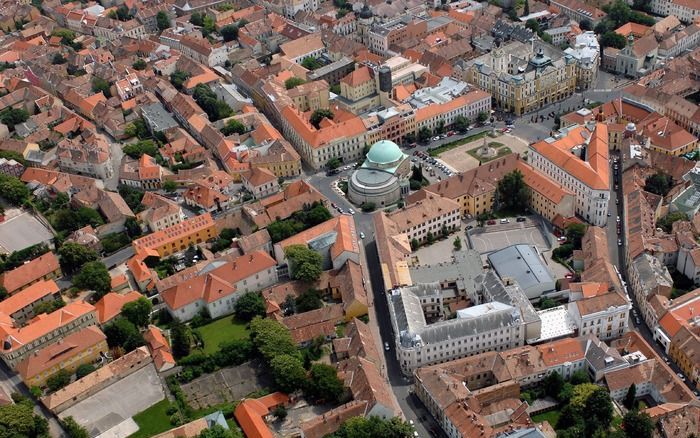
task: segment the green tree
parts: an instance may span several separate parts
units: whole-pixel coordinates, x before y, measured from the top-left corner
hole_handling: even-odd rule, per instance
[[[166,180],[163,184],[163,188],[166,192],[171,193],[175,192],[177,189],[177,183],[173,180]]]
[[[337,376],[337,371],[334,367],[321,363],[311,365],[310,373],[310,377],[305,389],[305,395],[314,402],[327,402],[336,403],[340,401],[343,395],[344,390],[343,383]]]
[[[124,317],[118,317],[110,323],[104,328],[104,332],[107,338],[107,343],[110,348],[121,347],[127,352],[132,351],[145,343],[143,337],[135,325]]]
[[[579,27],[584,31],[592,31],[593,29],[593,24],[590,19],[584,18],[579,23]]]
[[[582,370],[580,370],[575,372],[571,375],[570,382],[573,385],[578,385],[584,383],[591,383],[591,380],[587,372]]]
[[[248,339],[242,339],[240,340],[228,341],[220,343],[218,351],[214,355],[214,359],[217,365],[221,367],[239,365],[251,359],[253,352],[253,343]]]
[[[670,233],[672,230],[673,223],[677,221],[687,220],[687,215],[679,210],[675,212],[671,212],[665,215],[665,216],[658,220],[656,226],[663,229],[665,232]]]
[[[509,212],[516,213],[524,212],[527,207],[529,197],[522,173],[517,169],[505,175],[498,183],[497,188],[497,195],[500,208]]]
[[[460,236],[456,236],[453,242],[453,246],[455,251],[460,251],[462,248],[462,242]]]
[[[273,410],[273,414],[278,420],[283,421],[287,416],[288,415],[287,410],[283,405],[279,405]]]
[[[242,321],[249,321],[258,316],[265,316],[265,303],[262,295],[258,292],[247,292],[236,301],[234,309],[237,318]]]
[[[236,133],[240,135],[244,134],[247,130],[246,126],[238,120],[234,119],[230,119],[226,122],[225,126],[221,128],[221,132],[226,136],[232,135],[232,134]]]
[[[76,379],[79,379],[95,371],[95,367],[91,364],[87,363],[89,364],[83,364],[79,366],[76,370]]]
[[[625,434],[628,438],[651,438],[653,435],[654,427],[654,423],[648,414],[639,412],[636,410],[632,410],[627,412],[623,418],[622,424]]]
[[[193,12],[190,18],[190,23],[196,26],[203,26],[204,22],[203,23],[204,14],[203,14],[199,12]]]
[[[23,205],[30,197],[30,192],[26,185],[19,179],[13,176],[5,175],[0,175],[0,196],[12,205],[19,206]]]
[[[316,109],[312,114],[310,118],[310,122],[316,129],[320,129],[320,124],[323,119],[326,118],[333,121],[334,116],[333,112],[327,109]]]
[[[332,158],[327,162],[326,167],[331,170],[334,170],[340,167],[342,164],[341,160],[339,158],[335,157],[336,158]]]
[[[311,57],[307,57],[305,58],[304,58],[301,65],[308,70],[315,70],[321,67],[323,65],[315,58]]]
[[[600,43],[602,47],[611,47],[619,49],[623,49],[626,45],[626,39],[624,36],[613,31],[605,31],[600,38]]]
[[[572,383],[566,382],[562,387],[561,392],[557,395],[556,399],[562,403],[567,404],[573,396],[573,392],[574,386]]]
[[[32,310],[34,315],[38,315],[44,313],[48,314],[53,312],[58,309],[65,306],[65,302],[61,298],[50,301],[45,301],[35,306]]]
[[[581,249],[581,243],[582,239],[585,234],[587,229],[587,225],[582,223],[571,223],[566,228],[566,233],[567,241],[571,243],[574,249]]]
[[[481,111],[483,112],[479,112],[477,116],[477,120],[479,123],[483,123],[486,121],[487,121],[489,116],[487,112]]]
[[[299,357],[299,351],[290,334],[289,329],[276,320],[258,317],[256,317],[250,322],[251,338],[256,349],[268,362],[273,358],[282,355],[289,355]]]
[[[124,145],[122,149],[124,153],[135,159],[140,157],[145,154],[146,154],[152,157],[156,156],[158,153],[158,146],[151,138],[146,140],[142,140],[135,143]]]
[[[297,313],[302,313],[307,312],[311,310],[319,309],[323,307],[323,302],[321,298],[321,292],[315,289],[308,289],[300,294],[295,301],[295,308]]]
[[[117,9],[116,12],[116,16],[118,20],[123,21],[127,21],[131,19],[132,17],[130,13],[129,8],[125,5],[121,4]]]
[[[196,438],[235,438],[241,434],[234,434],[233,430],[224,428],[224,427],[218,424],[211,426],[213,427],[205,428]]]
[[[427,244],[429,245],[435,242],[435,237],[432,232],[428,231],[426,237]]]
[[[121,315],[138,327],[146,327],[150,320],[150,314],[153,307],[151,301],[144,297],[139,297],[137,300],[129,302],[123,305],[121,311]]]
[[[137,70],[141,71],[146,69],[147,67],[147,63],[143,59],[139,59],[133,63],[132,66],[135,70]]]
[[[7,125],[10,130],[13,130],[15,125],[23,123],[29,118],[29,113],[23,108],[17,108],[9,107],[0,111],[0,120],[3,124]]]
[[[68,371],[64,369],[60,369],[57,373],[48,378],[46,382],[49,391],[54,392],[64,387],[69,384],[71,379],[71,375]]]
[[[546,393],[549,397],[557,398],[564,385],[564,380],[560,374],[556,371],[547,375],[543,381],[543,386]]]
[[[170,75],[170,81],[177,90],[182,91],[185,82],[190,78],[190,74],[181,70],[177,70]]]
[[[288,79],[286,79],[284,85],[287,90],[292,89],[306,82],[304,79],[296,77],[292,77]]]
[[[529,1],[530,0],[525,0],[524,3],[524,5],[523,16],[527,16],[530,14]]]
[[[674,183],[672,176],[661,171],[657,171],[656,173],[646,178],[645,183],[644,190],[662,196],[666,196],[670,191],[673,187]]]
[[[589,397],[600,387],[592,383],[583,383],[585,384],[576,385],[574,388],[573,395],[569,404],[578,409],[582,409],[584,408]]]
[[[613,415],[613,407],[609,392],[605,388],[599,387],[586,399],[584,411],[586,418],[586,429],[588,436],[592,436],[598,430],[606,431],[609,427],[612,421]]]
[[[623,401],[624,406],[628,409],[633,409],[635,405],[636,397],[636,386],[633,382],[629,388],[625,397]]]
[[[107,99],[111,97],[110,83],[100,77],[94,76],[92,80],[92,91],[96,93],[102,92]]]
[[[303,245],[289,245],[285,250],[285,255],[289,262],[292,278],[298,280],[310,282],[317,281],[322,272],[322,266],[323,260],[320,254]]]
[[[11,437],[24,438],[22,437],[35,438],[42,437],[48,434],[48,424],[45,418],[34,414],[33,410],[34,404],[28,400],[18,403],[0,406],[0,429],[5,437]]]
[[[534,19],[528,19],[525,26],[529,29],[538,34],[540,33],[540,26],[538,21]]]
[[[466,132],[468,128],[469,124],[469,122],[467,118],[463,116],[459,116],[455,117],[453,124],[453,128],[458,131],[461,132]]]
[[[7,290],[4,286],[0,285],[0,301],[3,301],[10,296]]]
[[[111,277],[105,265],[100,261],[92,261],[83,265],[82,269],[73,278],[73,284],[74,286],[82,289],[95,291],[97,300],[111,290]]]
[[[67,61],[67,59],[60,53],[55,53],[52,59],[52,64],[57,65],[61,65],[66,63]]]
[[[411,249],[412,251],[416,251],[420,246],[420,245],[417,239],[413,238],[410,242]]]
[[[282,354],[271,359],[269,365],[276,385],[282,392],[290,393],[303,388],[306,381],[306,372],[300,359],[296,356]]]
[[[406,438],[413,436],[414,429],[411,425],[397,417],[393,417],[389,419],[383,419],[377,416],[365,417],[352,417],[343,423],[339,429],[334,433],[330,434],[325,438],[358,438],[363,437]]]
[[[159,31],[162,31],[171,27],[171,22],[169,17],[165,11],[159,11],[156,16],[157,28],[158,26]]]
[[[543,299],[542,297],[539,303],[539,309],[544,310],[558,306],[557,305],[557,303],[552,299],[548,297],[544,297]]]
[[[192,336],[190,328],[186,325],[180,322],[175,322],[171,328],[171,338],[173,355],[177,358],[188,356],[191,350]]]
[[[72,416],[69,416],[61,420],[61,424],[63,428],[66,432],[69,438],[91,438],[88,432],[85,428],[81,426],[74,420]]]
[[[236,40],[238,38],[239,28],[235,25],[232,24],[222,27],[219,31],[225,42]]]
[[[443,120],[439,120],[436,124],[434,131],[435,134],[440,135],[444,134],[445,130],[445,121]]]
[[[212,91],[208,85],[204,84],[199,84],[194,88],[193,98],[207,114],[211,122],[226,118],[232,115],[233,111],[227,103],[217,98],[216,94]]]
[[[432,136],[432,131],[429,127],[424,126],[422,127],[421,127],[418,133],[418,138],[419,142],[423,143],[427,143],[430,139]]]

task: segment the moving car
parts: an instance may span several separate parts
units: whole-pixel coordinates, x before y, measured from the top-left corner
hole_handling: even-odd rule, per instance
[[[386,351],[389,351],[390,349],[389,343],[388,342],[384,342],[384,347]]]
[[[619,238],[617,242],[618,246],[622,246],[622,240],[620,239]]]
[[[365,236],[364,232],[360,232],[360,238],[363,239],[365,238]]]

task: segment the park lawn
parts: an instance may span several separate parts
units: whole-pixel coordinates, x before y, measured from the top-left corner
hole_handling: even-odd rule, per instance
[[[502,145],[504,144],[493,142],[490,144],[496,144],[501,146],[491,146],[497,149],[497,155],[493,157],[488,158],[480,157],[477,153],[480,147],[475,148],[471,150],[467,151],[468,154],[476,159],[482,163],[482,164],[502,157],[511,153],[512,152],[510,148]]]
[[[554,410],[539,414],[531,417],[533,423],[539,423],[544,421],[548,421],[553,428],[556,427],[557,422],[561,414],[559,410]]]
[[[204,344],[203,352],[209,355],[216,353],[219,349],[219,345],[223,342],[249,338],[249,330],[245,323],[236,320],[231,316],[227,316],[195,329],[200,335]]]
[[[148,438],[166,431],[173,427],[170,422],[170,417],[166,412],[171,403],[166,399],[164,399],[147,409],[133,416],[133,419],[139,427],[138,431],[130,436],[128,438]]]
[[[437,157],[442,153],[460,146],[474,141],[482,138],[490,134],[490,131],[485,131],[478,134],[472,135],[459,140],[454,141],[443,145],[436,148],[428,149],[428,154],[432,157]]]

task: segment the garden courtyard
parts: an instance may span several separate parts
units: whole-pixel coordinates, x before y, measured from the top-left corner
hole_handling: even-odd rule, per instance
[[[475,151],[482,147],[484,142],[482,137],[468,143],[454,147],[439,154],[439,160],[443,162],[451,168],[458,172],[464,172],[475,168],[479,166],[479,160],[476,155]],[[498,154],[497,158],[505,155],[511,152],[519,153],[522,157],[528,149],[528,143],[524,140],[518,137],[508,134],[496,133],[496,137],[486,136],[486,141],[495,149]],[[487,159],[482,159],[481,162],[487,162]]]

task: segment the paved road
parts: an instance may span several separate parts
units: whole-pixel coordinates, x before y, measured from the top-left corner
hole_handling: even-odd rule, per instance
[[[113,267],[125,262],[134,255],[134,251],[131,245],[130,245],[108,256],[102,258],[102,262],[110,269]]]

